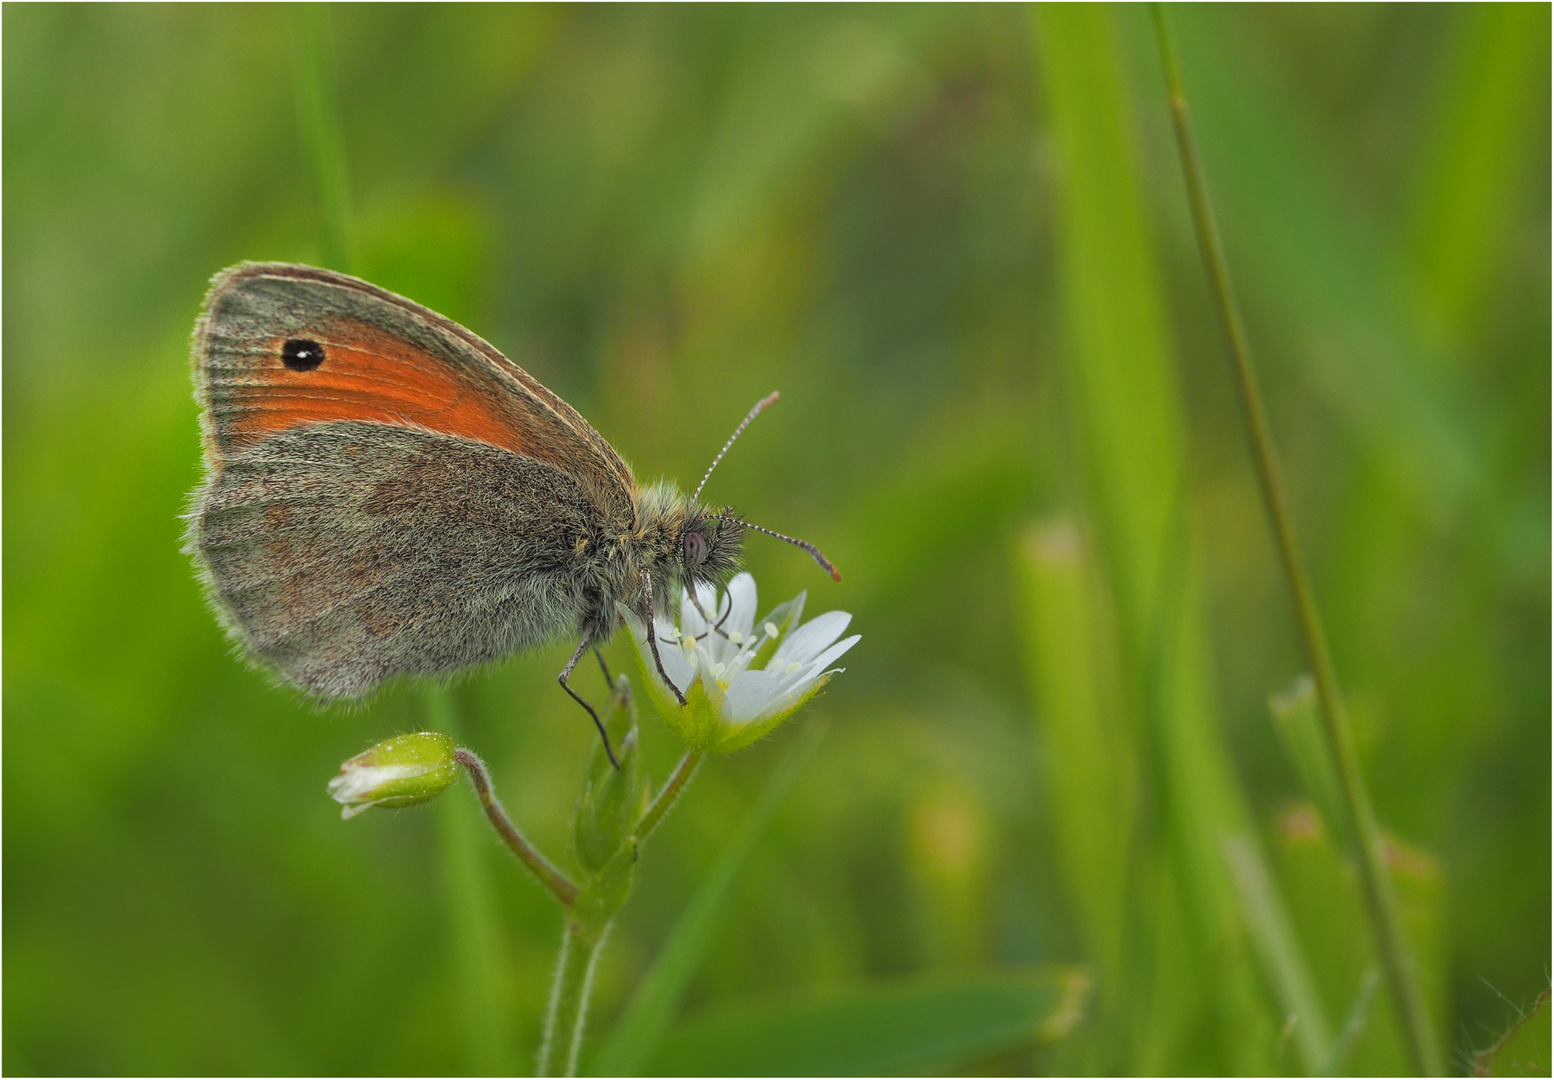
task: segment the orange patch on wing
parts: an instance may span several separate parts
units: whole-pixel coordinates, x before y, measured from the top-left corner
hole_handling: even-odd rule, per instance
[[[294,371],[282,363],[283,337],[272,342],[272,362],[264,367],[261,381],[234,389],[240,413],[231,430],[240,444],[256,443],[270,434],[309,423],[337,420],[360,420],[421,427],[494,445],[531,457],[544,458],[542,450],[493,399],[493,389],[397,337],[353,321],[337,319],[316,337],[326,353],[322,363],[311,371]]]

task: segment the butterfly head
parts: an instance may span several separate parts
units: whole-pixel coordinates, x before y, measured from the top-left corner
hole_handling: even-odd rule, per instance
[[[734,515],[732,508],[717,512],[693,504],[685,515],[678,545],[682,581],[721,584],[741,565],[746,525]]]
[[[778,400],[775,391],[755,405],[723,446],[689,498],[668,484],[653,485],[637,496],[640,547],[647,561],[658,565],[671,564],[680,583],[690,588],[697,583],[720,585],[742,565],[743,541],[748,530],[758,531],[802,548],[837,581],[842,580],[836,567],[812,544],[740,519],[731,506],[715,511],[698,500],[712,473],[737,438],[758,414]],[[670,573],[652,574],[662,594],[654,598],[661,603],[667,603]]]

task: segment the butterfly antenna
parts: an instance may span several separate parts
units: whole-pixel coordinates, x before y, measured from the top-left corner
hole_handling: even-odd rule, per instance
[[[813,557],[820,567],[829,573],[835,581],[840,582],[841,576],[839,571],[820,551],[816,546],[808,542],[735,518],[738,523],[746,527],[771,536],[794,545],[806,551]]]
[[[762,411],[776,402],[780,396],[779,392],[774,391],[755,405],[741,422],[716,456],[690,499],[694,503],[713,472],[736,440],[746,428]]]

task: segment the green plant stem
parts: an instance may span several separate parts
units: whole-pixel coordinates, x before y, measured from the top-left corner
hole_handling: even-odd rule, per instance
[[[568,906],[568,917],[553,985],[538,1066],[539,1076],[575,1075],[591,990],[593,971],[611,923],[584,917],[587,913],[576,909],[577,889],[551,870],[572,891],[570,899],[562,898]],[[686,787],[705,755],[699,751],[687,752],[642,818],[633,836],[633,844],[640,844],[656,827]],[[543,861],[512,828],[512,837],[494,815],[493,823],[536,874],[541,874],[529,857]],[[527,855],[513,844],[515,839],[528,851]],[[545,881],[562,897],[555,884]],[[487,803],[489,813],[495,799]],[[606,921],[614,910],[606,910]]]
[[[609,926],[592,935],[579,921],[568,917],[554,980],[537,1068],[538,1076],[575,1076],[595,966]]]
[[[1301,636],[1321,703],[1327,740],[1356,837],[1363,890],[1385,969],[1398,1004],[1414,1069],[1429,1076],[1442,1073],[1439,1053],[1428,1027],[1421,993],[1405,944],[1395,897],[1385,865],[1381,838],[1361,772],[1321,619],[1299,554],[1274,442],[1250,356],[1244,326],[1232,291],[1228,269],[1213,216],[1192,131],[1175,50],[1161,4],[1151,5],[1163,62],[1173,121],[1199,246],[1234,365],[1251,448],[1296,611]]]
[[[706,754],[700,751],[690,751],[683,757],[663,789],[657,795],[639,823],[635,833],[635,838],[639,844],[654,830],[688,783]]]
[[[314,173],[324,221],[324,259],[332,268],[348,273],[353,271],[353,254],[349,228],[350,214],[349,182],[340,124],[324,72],[323,51],[323,4],[301,3],[296,6],[296,92],[299,123],[304,146]]]
[[[568,908],[574,905],[579,894],[579,888],[541,854],[521,833],[507,815],[495,795],[487,768],[479,757],[467,749],[458,748],[454,759],[468,771],[487,816],[496,831],[521,862]]]
[[[678,917],[673,928],[590,1065],[592,1075],[641,1075],[670,1025],[685,990],[710,947],[737,879],[747,864],[763,832],[828,729],[824,720],[816,719],[806,724],[775,767],[735,834]],[[694,755],[687,755],[681,770],[687,777],[696,765],[687,763]]]

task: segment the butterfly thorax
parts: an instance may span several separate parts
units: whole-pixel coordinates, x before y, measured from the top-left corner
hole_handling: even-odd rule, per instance
[[[616,624],[615,602],[621,602],[645,618],[647,606],[640,579],[644,570],[653,585],[653,607],[660,616],[677,609],[681,587],[693,582],[723,583],[741,564],[744,527],[729,509],[718,511],[693,502],[674,485],[660,482],[634,492],[634,519],[598,546],[593,575],[600,586],[586,618],[585,631],[597,639],[607,638]]]

